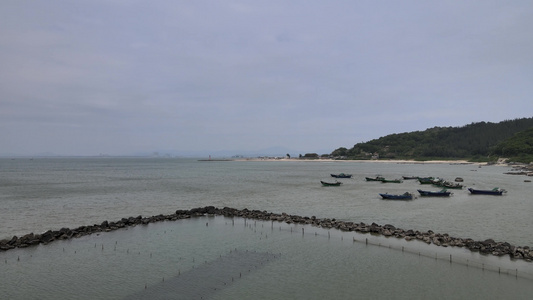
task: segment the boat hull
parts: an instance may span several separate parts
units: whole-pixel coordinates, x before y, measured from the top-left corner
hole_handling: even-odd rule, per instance
[[[379,195],[384,199],[389,200],[412,200],[412,194],[408,193],[402,194],[401,195],[389,194],[385,193],[385,194],[380,193]]]
[[[347,174],[341,173],[339,174],[331,174],[330,173],[331,177],[338,178],[351,178],[352,176],[352,174]]]
[[[504,190],[499,189],[495,190],[477,190],[472,188],[468,188],[471,194],[491,195],[501,195],[506,191]]]
[[[452,192],[442,191],[433,192],[435,191],[429,191],[417,190],[421,196],[434,197],[449,197],[451,193]]]
[[[338,181],[333,183],[322,181],[320,181],[323,186],[339,186],[343,183],[342,182],[338,182]]]
[[[383,180],[379,180],[383,183],[401,183],[404,181],[396,179],[392,180],[388,180],[384,179]]]
[[[369,177],[365,177],[366,181],[382,181],[384,178],[378,176],[378,177],[373,178]]]
[[[433,177],[419,177],[418,180],[420,184],[432,184],[434,179]]]

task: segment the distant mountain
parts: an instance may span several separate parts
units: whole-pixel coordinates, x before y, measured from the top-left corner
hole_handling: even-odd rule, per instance
[[[436,127],[420,131],[388,135],[368,142],[355,144],[351,149],[339,148],[332,152],[331,156],[341,156],[350,159],[369,159],[373,157],[383,159],[415,159],[419,160],[442,159],[465,159],[486,161],[496,159],[501,153],[496,151],[496,146],[520,132],[533,128],[533,118],[523,118],[512,120],[508,120],[497,123],[484,122],[474,123],[460,127]]]

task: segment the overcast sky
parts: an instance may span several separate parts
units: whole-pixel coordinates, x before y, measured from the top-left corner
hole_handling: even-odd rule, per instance
[[[0,154],[33,155],[46,152],[64,155],[130,154],[139,152],[225,150],[254,151],[271,147],[282,147],[296,151],[325,153],[393,133],[416,131],[438,126],[461,126],[480,121],[493,122],[533,116],[533,1],[302,1],[246,1],[234,0],[212,1],[139,1],[131,0],[39,1],[0,1]]]

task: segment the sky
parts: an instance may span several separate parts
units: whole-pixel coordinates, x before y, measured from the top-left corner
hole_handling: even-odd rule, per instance
[[[131,155],[141,153],[202,154],[220,151],[236,152],[293,151],[292,155],[308,153],[329,153],[340,147],[351,148],[355,144],[390,134],[423,130],[437,126],[462,126],[477,122],[496,122],[533,116],[533,1],[411,1],[335,1],[294,0],[242,1],[118,0],[42,1],[0,1],[0,155],[34,155],[48,153],[59,155]]]

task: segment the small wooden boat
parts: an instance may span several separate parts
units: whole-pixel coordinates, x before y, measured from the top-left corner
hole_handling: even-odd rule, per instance
[[[455,183],[447,181],[441,180],[433,180],[433,185],[438,186],[436,187],[441,187],[449,189],[462,189],[463,187],[463,185],[459,183]]]
[[[426,191],[418,189],[417,191],[419,192],[421,196],[425,196],[442,197],[446,197],[450,196],[451,192],[449,192],[445,189],[443,189],[440,191]]]
[[[388,180],[384,178],[381,180],[379,180],[383,183],[402,183],[403,181],[399,179]]]
[[[481,190],[470,188],[468,188],[471,194],[475,194],[492,195],[503,195],[501,194],[508,192],[505,190],[497,187],[491,190]]]
[[[323,186],[339,186],[343,183],[342,182],[336,181],[334,183],[322,181],[319,182],[321,182]]]
[[[386,193],[384,194],[380,193],[379,195],[384,199],[391,200],[412,200],[413,198],[412,194],[408,192],[403,193],[405,194],[390,194]]]
[[[419,177],[418,180],[420,184],[432,184],[434,179],[433,177]]]
[[[365,177],[366,181],[382,181],[384,178],[381,176],[379,175],[373,178],[369,177]]]
[[[441,185],[439,185],[439,186],[451,189],[462,189],[464,186],[458,183],[446,182],[445,182]]]
[[[401,177],[405,180],[417,180],[418,178],[418,176],[403,176]]]
[[[352,174],[338,173],[340,174],[331,174],[330,173],[331,177],[338,178],[351,178],[352,176]]]
[[[456,177],[455,180],[455,182],[462,182],[465,180],[461,177]]]

